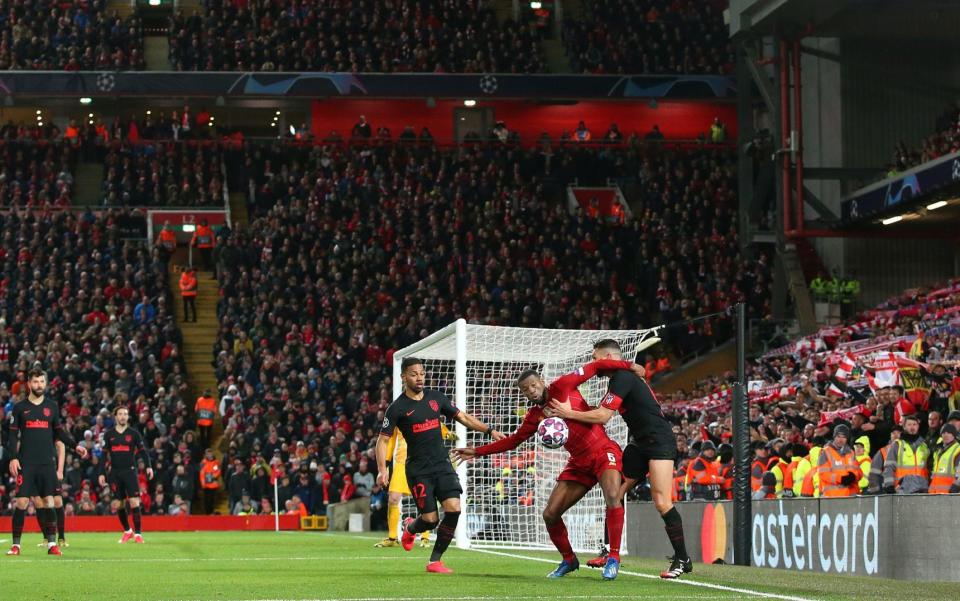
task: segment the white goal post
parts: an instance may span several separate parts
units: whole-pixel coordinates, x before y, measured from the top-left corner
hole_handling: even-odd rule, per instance
[[[594,342],[609,337],[622,344],[624,358],[633,361],[641,344],[655,336],[658,328],[643,330],[562,330],[472,325],[462,319],[393,354],[393,397],[401,394],[400,365],[405,356],[423,359],[426,375],[426,387],[442,391],[453,399],[455,405],[509,435],[520,425],[528,404],[514,383],[523,369],[537,369],[548,383],[590,361]],[[538,445],[534,437],[510,453],[476,459],[457,468],[462,488],[462,515],[456,535],[458,547],[553,549],[540,516],[557,477],[568,457],[566,450],[549,450]],[[604,530],[605,506],[601,492],[597,486],[564,516],[573,546],[579,551],[593,551],[602,543]],[[580,390],[587,402],[596,406],[606,391],[606,378],[597,377],[581,385]],[[479,446],[490,441],[488,436],[468,430],[458,422],[456,446]],[[607,424],[608,434],[622,446],[626,443],[627,433],[625,423],[617,416]],[[412,503],[405,500],[404,513],[412,512]]]

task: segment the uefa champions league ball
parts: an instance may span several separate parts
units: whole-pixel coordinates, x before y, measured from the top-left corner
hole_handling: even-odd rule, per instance
[[[562,418],[556,417],[549,417],[540,422],[538,429],[538,435],[540,444],[549,449],[559,449],[567,442],[569,434],[569,429],[567,424]]]

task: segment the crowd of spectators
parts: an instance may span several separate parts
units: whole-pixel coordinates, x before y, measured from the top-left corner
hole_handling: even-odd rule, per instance
[[[947,108],[938,118],[935,125],[935,132],[924,139],[920,148],[910,148],[903,140],[895,146],[892,162],[888,165],[886,177],[893,177],[902,172],[945,155],[960,151],[960,106],[954,104]]]
[[[545,165],[542,151],[483,145],[441,151],[432,145],[331,146],[301,147],[280,144],[249,148],[245,168],[250,177],[252,226],[221,241],[218,257],[222,296],[217,312],[221,327],[213,358],[220,387],[225,463],[240,470],[231,505],[250,492],[248,507],[258,506],[263,487],[246,481],[264,476],[271,463],[282,471],[283,505],[295,494],[307,512],[323,513],[327,504],[367,490],[379,495],[366,476],[372,470],[371,443],[391,397],[391,353],[462,316],[472,323],[537,327],[630,328],[709,311],[748,296],[761,312],[770,281],[765,261],[750,269],[741,263],[735,232],[734,157],[726,150],[645,151],[639,146],[597,156],[642,180],[647,191],[637,202],[638,218],[619,225],[590,219],[544,197]],[[725,335],[707,321],[683,328],[673,344],[696,345]],[[552,156],[575,171],[576,150]]]
[[[128,142],[111,144],[105,158],[105,176],[103,184],[103,205],[108,206],[186,206],[195,207],[224,206],[222,163],[223,148],[219,144],[197,145],[167,141],[156,141],[134,144]]]
[[[748,366],[750,409],[749,417],[754,456],[752,479],[758,498],[819,495],[826,486],[814,469],[809,484],[799,477],[818,465],[821,452],[840,435],[860,471],[847,494],[934,492],[930,485],[938,450],[949,447],[954,439],[942,433],[945,423],[960,427],[960,284],[956,280],[942,287],[911,289],[839,326],[825,327],[815,334],[769,351]],[[729,496],[731,453],[732,425],[730,405],[734,375],[729,373],[708,378],[691,391],[660,395],[678,434],[677,492],[680,498]],[[691,460],[706,453],[712,461],[720,452],[716,472],[690,474]],[[904,456],[887,446],[897,438],[913,446],[920,465],[903,465]],[[903,475],[913,469],[923,477],[911,481]],[[705,482],[716,476],[709,487],[696,486],[699,477]],[[955,491],[960,493],[960,478]]]
[[[73,172],[76,162],[76,156],[73,148],[55,139],[56,133],[42,127],[27,128],[23,126],[18,127],[9,122],[0,133],[0,208],[33,208],[40,209],[70,206],[74,182]]]
[[[536,73],[544,70],[536,26],[509,21],[499,23],[487,0],[363,0],[352,2],[341,0],[313,0],[304,3],[257,0],[238,2],[206,0],[203,13],[196,12],[189,16],[179,11],[171,18],[169,26],[170,63],[176,70],[225,71],[286,71],[504,73]]]
[[[11,211],[0,215],[0,395],[0,417],[8,416],[14,403],[23,402],[27,395],[26,374],[37,365],[48,374],[49,394],[59,402],[66,427],[91,453],[85,461],[68,452],[63,493],[67,514],[104,515],[117,511],[108,487],[100,487],[97,480],[103,456],[100,435],[113,425],[112,408],[124,404],[130,409],[131,425],[144,435],[157,476],[149,482],[141,468],[141,497],[146,514],[188,511],[197,487],[196,466],[203,454],[195,438],[192,412],[188,410],[185,366],[180,353],[180,334],[173,320],[167,284],[167,270],[158,252],[141,243],[122,239],[117,224],[128,214],[111,210],[98,217],[91,213]],[[4,461],[0,461],[0,512],[8,513],[15,488]],[[8,440],[8,419],[2,419],[3,440]]]
[[[5,3],[0,14],[0,70],[103,70],[140,69],[144,67],[143,32],[141,20],[136,12],[126,17],[107,10],[107,0],[71,0],[56,2],[33,0],[35,1]]]
[[[573,73],[659,74],[682,74],[719,75],[732,73],[734,61],[727,28],[723,20],[723,11],[727,6],[727,0],[599,0],[585,4],[582,19],[569,16],[564,20],[562,32],[564,44]]]

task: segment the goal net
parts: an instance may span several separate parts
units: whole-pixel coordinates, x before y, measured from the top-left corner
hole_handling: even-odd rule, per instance
[[[401,393],[400,364],[404,357],[414,356],[424,361],[427,388],[438,389],[452,398],[457,406],[506,434],[512,433],[520,425],[528,404],[515,385],[517,377],[525,369],[537,369],[548,383],[590,361],[594,342],[604,338],[613,338],[621,344],[625,360],[634,360],[639,343],[655,334],[655,330],[561,330],[471,325],[459,320],[424,339],[396,352],[393,359],[393,384],[395,397]],[[457,468],[463,490],[462,514],[457,533],[458,546],[553,549],[540,516],[557,478],[569,456],[566,450],[550,450],[538,445],[535,436],[513,451],[490,457],[478,458]],[[601,491],[596,487],[564,516],[572,544],[578,551],[591,551],[598,548],[603,539],[605,507]],[[589,404],[597,405],[606,391],[607,379],[598,377],[581,385],[580,390]],[[479,446],[490,441],[489,437],[456,424],[457,446]],[[621,446],[626,443],[627,428],[618,415],[607,424],[607,431]],[[405,514],[415,511],[408,498],[403,508]]]

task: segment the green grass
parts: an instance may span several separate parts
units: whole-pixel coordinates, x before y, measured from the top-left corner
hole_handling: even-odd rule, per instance
[[[0,557],[0,598],[14,600],[98,601],[207,600],[365,600],[497,601],[504,600],[549,601],[623,599],[764,599],[753,591],[804,599],[937,600],[957,597],[959,586],[954,583],[908,583],[880,579],[817,575],[765,569],[696,565],[686,584],[662,581],[654,577],[667,562],[625,558],[622,574],[615,582],[602,582],[599,572],[583,568],[577,575],[554,581],[543,578],[557,560],[556,554],[514,551],[503,552],[524,557],[450,549],[444,562],[457,572],[451,576],[427,574],[423,571],[430,550],[416,548],[408,554],[399,548],[374,549],[375,538],[323,533],[146,533],[147,545],[117,545],[118,534],[74,534],[63,558],[47,557],[44,550],[35,546],[40,536],[26,534],[21,557]],[[688,583],[718,585],[715,589]]]

